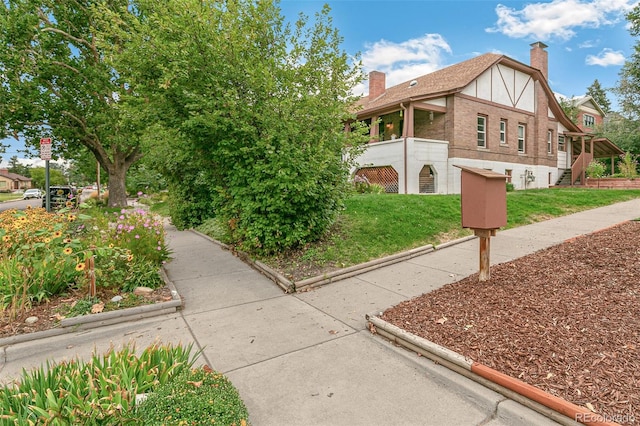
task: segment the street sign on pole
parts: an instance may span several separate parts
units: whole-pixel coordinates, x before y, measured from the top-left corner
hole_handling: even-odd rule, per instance
[[[50,213],[50,184],[49,179],[50,177],[49,162],[51,159],[51,145],[52,141],[51,138],[40,138],[40,156],[42,160],[45,160],[45,203],[46,211]]]
[[[51,160],[51,145],[52,141],[51,138],[41,138],[40,141],[40,156],[42,160]]]

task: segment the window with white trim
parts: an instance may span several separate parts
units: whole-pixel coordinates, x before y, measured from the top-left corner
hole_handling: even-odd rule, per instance
[[[477,147],[487,148],[486,141],[486,126],[487,118],[486,116],[478,115],[477,120]]]
[[[525,153],[526,143],[526,126],[523,124],[519,124],[518,127],[518,152],[521,153]]]
[[[558,151],[564,152],[565,150],[566,152],[565,143],[565,137],[562,135],[561,134],[558,138]]]
[[[547,141],[547,150],[548,154],[552,154],[553,140],[553,132],[552,130],[548,130]]]
[[[595,117],[591,115],[587,114],[583,114],[583,122],[584,126],[588,128],[591,128],[595,127]]]
[[[499,135],[500,139],[500,144],[507,144],[507,120],[501,118],[500,123],[500,131]]]

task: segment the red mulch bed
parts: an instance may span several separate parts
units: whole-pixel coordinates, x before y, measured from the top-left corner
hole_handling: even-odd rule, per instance
[[[510,262],[491,267],[491,280],[480,283],[477,274],[400,304],[384,312],[383,319],[401,328],[575,404],[587,407],[610,420],[629,425],[640,424],[640,222],[632,221],[569,241]]]

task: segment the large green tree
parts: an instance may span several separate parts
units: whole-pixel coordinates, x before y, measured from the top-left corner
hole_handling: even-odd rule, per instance
[[[276,1],[228,0],[224,1],[172,0],[159,4],[151,0],[138,3],[139,18],[121,22],[119,38],[134,34],[129,50],[109,53],[120,64],[127,63],[126,73],[136,76],[132,90],[143,97],[147,120],[153,122],[145,142],[169,181],[174,224],[184,227],[196,225],[214,216],[227,228],[234,241],[246,249],[276,251],[299,245],[321,236],[333,222],[342,204],[348,169],[343,157],[348,146],[358,146],[360,133],[345,133],[345,123],[352,117],[350,89],[363,77],[358,63],[339,48],[342,40],[334,27],[327,6],[316,14],[313,23],[303,16],[292,26],[286,25]]]
[[[9,165],[8,170],[13,173],[26,177],[30,177],[30,166],[28,165],[21,164],[17,156],[12,156],[9,160]]]
[[[110,185],[109,205],[114,206],[126,206],[125,177],[126,171],[142,154],[139,147],[139,126],[128,108],[125,95],[127,86],[114,61],[109,61],[102,46],[106,44],[116,50],[125,48],[124,40],[108,36],[110,23],[104,20],[105,10],[114,12],[113,17],[117,17],[118,13],[128,13],[128,0],[71,0],[67,1],[47,0],[4,0],[0,5],[0,123],[5,134],[22,135],[29,146],[38,147],[40,137],[53,137],[54,158],[66,154],[71,157],[81,145],[90,151],[108,174]]]
[[[595,101],[602,109],[606,113],[611,112],[611,103],[607,96],[606,91],[601,85],[597,78],[587,89],[587,95],[591,96]]]
[[[640,120],[640,42],[636,40],[633,53],[625,62],[619,74],[619,80],[617,86],[614,90],[618,97],[622,114],[628,119],[634,121]],[[636,5],[627,16],[629,23],[629,30],[632,36],[640,36],[640,5]]]

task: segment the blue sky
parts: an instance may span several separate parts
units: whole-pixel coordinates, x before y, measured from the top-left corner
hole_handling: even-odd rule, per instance
[[[361,52],[365,72],[376,70],[387,73],[387,86],[398,84],[435,70],[487,52],[501,53],[528,65],[530,44],[540,40],[549,46],[549,82],[555,92],[569,97],[583,95],[596,78],[604,88],[615,87],[621,66],[633,50],[634,40],[628,32],[625,14],[638,2],[627,0],[561,0],[536,2],[477,0],[467,1],[451,0],[380,1],[372,0],[281,0],[281,7],[286,18],[294,18],[300,11],[312,16],[325,2],[331,7],[334,23],[344,38],[343,49],[349,53]],[[609,94],[609,99],[615,103],[615,97]],[[367,86],[358,89],[363,93]]]
[[[385,72],[388,87],[487,52],[501,53],[528,65],[530,44],[540,40],[549,46],[549,83],[554,92],[570,97],[583,95],[596,78],[604,88],[615,87],[621,67],[632,52],[635,39],[629,35],[624,15],[638,2],[627,0],[561,0],[530,2],[503,0],[416,0],[412,1],[372,0],[281,0],[280,4],[284,17],[293,21],[301,12],[312,17],[325,3],[330,6],[333,23],[344,39],[342,48],[349,54],[361,53],[365,73],[376,70]],[[1,156],[6,160],[12,156],[25,157],[16,150],[22,149],[22,143],[9,139],[10,148]],[[366,82],[355,91],[366,94]],[[615,108],[616,100],[613,94],[608,95]]]

